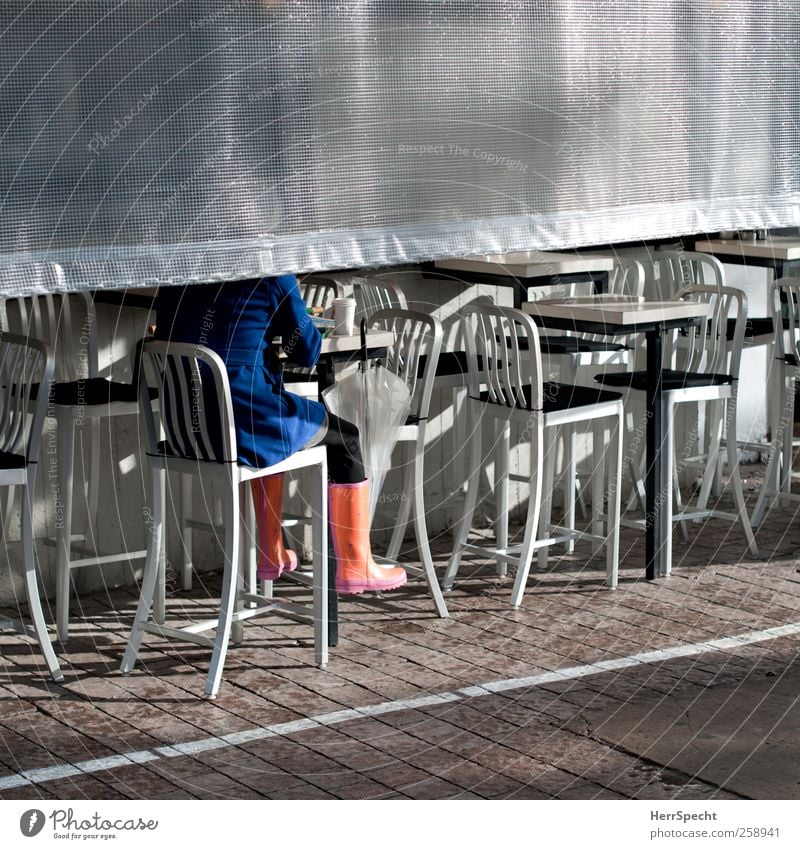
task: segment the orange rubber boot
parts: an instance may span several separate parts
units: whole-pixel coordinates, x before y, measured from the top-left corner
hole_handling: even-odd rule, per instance
[[[333,484],[329,486],[330,513],[329,518],[334,551],[337,563],[336,582],[337,592],[345,594],[359,594],[365,591],[384,591],[398,588],[406,583],[407,573],[400,567],[383,567],[375,563],[372,558],[369,537],[369,481],[354,484]]]
[[[284,478],[283,473],[256,479],[251,481],[252,493],[255,509],[259,555],[257,569],[257,579],[273,581],[278,579],[283,572],[290,572],[296,569],[298,562],[296,552],[286,549],[281,525]]]

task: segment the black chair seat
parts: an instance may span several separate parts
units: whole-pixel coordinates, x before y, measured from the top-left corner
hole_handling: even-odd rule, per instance
[[[543,385],[543,410],[544,414],[620,400],[622,396],[618,393],[593,388],[546,381]],[[526,406],[530,409],[531,401],[531,387],[527,386],[523,389]],[[486,403],[489,399],[489,391],[481,393],[480,400]]]
[[[629,350],[628,346],[611,341],[597,340],[587,340],[579,337],[567,336],[560,337],[540,336],[540,344],[542,353],[549,354],[567,354],[617,352]]]
[[[26,465],[26,459],[24,456],[4,451],[0,451],[0,469],[15,469],[24,468]]]
[[[111,381],[105,378],[97,377],[70,382],[58,383],[53,385],[52,399],[54,404],[67,406],[78,405],[96,406],[116,402],[133,403],[137,401],[137,390],[133,384]]]
[[[723,385],[732,383],[733,379],[730,375],[716,374],[690,373],[667,369],[661,371],[662,390],[667,391],[688,388]],[[594,376],[596,380],[605,385],[617,388],[629,388],[646,391],[650,382],[646,371],[605,373]]]
[[[468,363],[466,350],[451,352],[441,352],[440,354],[435,373],[435,377],[446,377],[461,376],[466,377],[468,372]],[[418,376],[421,377],[424,372],[426,356],[422,354],[419,359],[418,370]],[[482,358],[478,355],[478,363],[480,369],[482,366]]]
[[[774,325],[773,320],[769,317],[757,317],[753,318],[747,318],[745,326],[745,338],[750,338],[773,335],[774,330]],[[726,337],[728,341],[732,341],[734,337],[735,325],[735,319],[728,319]]]
[[[319,383],[319,377],[316,371],[306,372],[308,371],[295,371],[290,369],[286,369],[282,372],[284,383]]]
[[[443,376],[466,375],[468,369],[466,351],[456,351],[452,352],[441,352],[438,361],[435,376]],[[424,367],[425,358],[423,354],[419,361],[420,375]]]
[[[51,399],[54,404],[61,406],[73,406],[78,405],[97,406],[114,402],[129,403],[135,403],[138,399],[136,387],[132,384],[111,381],[105,378],[98,377],[84,379],[71,382],[55,383],[53,386]],[[30,384],[30,400],[35,400],[38,396],[39,388],[38,384]],[[150,396],[154,398],[158,395],[154,390],[150,390]]]

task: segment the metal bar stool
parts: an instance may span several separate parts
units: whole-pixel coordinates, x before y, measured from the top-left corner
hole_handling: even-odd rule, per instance
[[[606,548],[606,585],[616,588],[618,568],[622,422],[623,410],[621,397],[618,393],[543,381],[539,333],[531,317],[518,310],[493,306],[472,306],[464,311],[470,384],[469,403],[472,447],[465,514],[455,534],[454,551],[445,575],[444,588],[452,588],[464,551],[496,558],[500,572],[509,563],[516,566],[516,577],[511,598],[512,607],[519,608],[527,581],[534,551],[574,538],[587,538]],[[596,512],[591,533],[549,527],[549,517],[542,509],[545,480],[545,434],[547,429],[589,421],[594,422],[595,454],[608,464],[609,476],[606,521]],[[500,532],[495,546],[472,545],[467,542],[477,501],[479,480],[483,461],[481,432],[483,420],[494,420],[505,433],[513,421],[522,426],[531,449],[530,466],[530,492],[522,544],[508,545],[508,512],[499,506]],[[508,484],[508,453],[495,451],[497,486],[504,490]],[[603,463],[598,461],[595,479],[598,493],[603,489],[601,474]],[[499,505],[507,505],[507,496],[496,499]],[[611,438],[606,440],[606,425],[611,428]]]

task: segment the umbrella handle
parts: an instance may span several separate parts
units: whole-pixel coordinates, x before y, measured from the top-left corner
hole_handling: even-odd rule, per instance
[[[363,367],[366,368],[367,358],[367,326],[366,319],[362,318],[360,322],[360,339],[361,343],[360,358]]]

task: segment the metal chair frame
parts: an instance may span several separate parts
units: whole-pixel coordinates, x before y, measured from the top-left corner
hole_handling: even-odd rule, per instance
[[[268,611],[313,620],[315,661],[322,668],[328,663],[327,466],[326,449],[322,446],[299,451],[279,463],[261,469],[238,464],[230,389],[225,364],[217,354],[202,346],[145,339],[140,345],[139,399],[147,440],[147,454],[152,473],[153,507],[146,562],[136,614],[121,668],[123,674],[133,670],[144,632],[187,641],[213,648],[205,689],[206,695],[213,698],[219,690],[229,639],[241,640],[241,621]],[[169,470],[219,483],[225,491],[222,497],[225,533],[222,593],[218,618],[176,628],[148,620],[157,585],[163,585],[164,571],[165,476]],[[245,588],[242,564],[244,548],[242,541],[246,516],[239,488],[253,479],[300,469],[313,470],[310,492],[313,526],[312,606],[303,605],[280,598],[259,596]],[[217,629],[213,641],[204,635],[205,631]]]
[[[405,455],[403,489],[399,501],[400,507],[385,559],[396,563],[407,526],[412,516],[417,546],[421,561],[421,568],[402,564],[408,573],[425,577],[439,616],[444,618],[449,615],[437,578],[429,543],[424,498],[424,460],[426,441],[426,429],[435,373],[442,344],[443,331],[441,323],[430,315],[403,309],[381,309],[371,315],[371,326],[394,333],[394,342],[383,361],[387,369],[405,381],[411,396],[411,411],[409,420],[400,430],[398,441]]]
[[[529,574],[534,551],[578,537],[592,540],[606,548],[606,585],[614,589],[618,580],[621,453],[623,408],[621,398],[545,412],[539,332],[531,317],[518,310],[494,306],[471,306],[464,310],[470,387],[468,402],[471,430],[471,456],[465,513],[455,533],[454,551],[445,574],[444,588],[452,588],[464,551],[496,558],[499,573],[503,576],[509,563],[516,566],[516,577],[511,597],[512,608],[520,606]],[[586,421],[594,422],[595,450],[608,464],[610,472],[605,527],[599,509],[595,510],[591,533],[549,526],[549,506],[543,502],[545,435],[547,429]],[[472,545],[467,542],[476,506],[482,461],[482,422],[493,419],[500,427],[502,437],[495,451],[497,501],[496,546]],[[520,545],[509,546],[508,527],[508,435],[512,421],[523,427],[530,441],[530,491],[523,541]],[[605,489],[601,471],[604,463],[600,461],[594,478],[597,495]],[[609,422],[616,432],[607,440],[604,425]]]
[[[41,604],[33,534],[33,499],[38,465],[37,461],[54,369],[53,351],[37,339],[0,332],[0,450],[2,458],[0,465],[0,485],[21,489],[20,527],[25,590],[32,626],[18,620],[0,618],[0,629],[9,629],[36,639],[53,680],[63,682],[63,675],[51,643]]]
[[[55,360],[55,385],[74,385],[76,398],[74,403],[53,401],[46,414],[56,421],[56,455],[58,463],[59,505],[55,539],[57,584],[56,597],[57,636],[63,643],[68,637],[71,574],[75,570],[87,566],[129,562],[146,557],[146,549],[108,553],[98,553],[96,534],[91,527],[98,510],[100,463],[100,422],[102,418],[139,414],[134,389],[126,384],[119,384],[129,390],[133,400],[95,401],[81,387],[91,385],[82,381],[101,380],[98,357],[97,320],[91,295],[84,292],[45,294],[6,298],[0,302],[0,327],[40,339],[53,348]],[[81,487],[86,509],[86,531],[73,535],[73,506],[76,495],[75,470],[75,434],[80,434],[81,455],[87,451],[89,472]],[[44,273],[51,275],[53,288],[65,288],[62,269],[56,265],[46,265]],[[108,387],[115,386],[111,381],[105,380]]]

